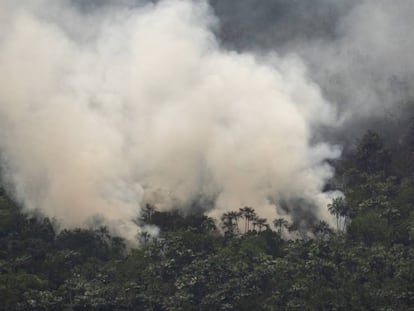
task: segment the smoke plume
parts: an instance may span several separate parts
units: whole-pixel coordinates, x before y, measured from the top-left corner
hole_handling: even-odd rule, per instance
[[[314,143],[316,130],[334,125],[355,115],[370,115],[406,96],[401,91],[411,89],[406,84],[413,72],[413,63],[408,53],[414,42],[409,25],[397,29],[403,16],[408,23],[413,7],[409,1],[354,1],[352,5],[335,5],[327,24],[335,30],[322,31],[328,27],[319,26],[305,38],[295,35],[297,30],[290,28],[291,37],[279,36],[277,30],[266,37],[266,47],[249,48],[230,44],[225,34],[226,18],[219,14],[218,2],[211,7],[205,1],[167,0],[154,3],[129,1],[82,4],[78,1],[2,1],[0,5],[0,143],[4,180],[27,211],[36,210],[55,218],[68,228],[87,226],[94,220],[107,225],[117,234],[132,240],[140,230],[134,222],[143,204],[151,203],[162,209],[187,208],[202,197],[214,202],[206,213],[215,217],[226,211],[252,205],[260,215],[272,219],[278,216],[294,218],[299,208],[280,207],[280,202],[306,202],[304,209],[319,219],[332,222],[326,207],[332,195],[321,190],[334,171],[324,161],[340,155],[340,149],[325,142]]]
[[[348,136],[355,139],[355,135],[360,135],[361,129],[372,127],[375,122],[385,117],[404,118],[412,107],[406,103],[413,98],[413,88],[414,62],[411,56],[414,46],[414,38],[412,31],[414,23],[411,17],[414,13],[414,3],[410,0],[389,1],[385,0],[353,0],[271,1],[260,3],[253,0],[241,0],[235,5],[227,1],[212,1],[216,12],[222,22],[220,36],[225,45],[240,50],[248,50],[260,53],[277,50],[281,55],[296,53],[306,65],[312,78],[320,87],[325,98],[337,109],[339,118],[338,131],[339,139]]]

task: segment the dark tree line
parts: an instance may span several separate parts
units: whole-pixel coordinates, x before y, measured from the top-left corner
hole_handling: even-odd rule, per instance
[[[142,247],[128,251],[124,239],[111,236],[106,228],[65,230],[57,233],[48,218],[25,216],[5,193],[1,191],[0,204],[0,310],[250,310],[409,310],[414,308],[414,164],[414,130],[410,130],[398,148],[389,149],[378,134],[367,131],[352,152],[334,163],[336,174],[329,187],[343,191],[345,197],[336,199],[327,207],[336,219],[336,227],[332,228],[323,222],[313,224],[306,236],[300,239],[287,239],[300,227],[282,218],[267,220],[257,215],[253,207],[244,207],[224,214],[218,222],[204,215],[184,215],[177,211],[161,212],[149,204],[144,208],[136,222],[159,226],[161,233],[156,239],[145,233],[140,237]]]

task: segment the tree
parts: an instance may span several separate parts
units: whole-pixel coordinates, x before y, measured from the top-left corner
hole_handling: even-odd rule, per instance
[[[361,241],[369,245],[376,243],[383,243],[387,244],[390,243],[390,239],[391,233],[392,228],[388,224],[386,220],[382,218],[374,210],[370,210],[359,215],[353,219],[349,227],[349,235],[352,239],[357,241]]]
[[[288,221],[283,218],[278,218],[274,220],[273,223],[275,227],[276,229],[277,227],[278,232],[281,236],[282,233],[282,229],[284,228],[287,228],[289,223],[288,222]]]
[[[382,139],[376,132],[372,131],[368,131],[362,138],[357,147],[355,155],[355,167],[361,171],[366,171],[370,173],[383,171],[383,172],[387,173],[390,167],[391,163],[391,155],[389,150],[385,148],[384,143]]]
[[[152,205],[147,203],[144,208],[142,208],[141,212],[141,216],[140,220],[144,222],[145,223],[151,224],[152,222],[152,217],[156,210],[155,206]]]
[[[216,224],[214,219],[213,218],[204,216],[203,220],[201,224],[202,231],[207,233],[209,232],[213,232],[217,230]]]
[[[225,212],[221,217],[221,219],[222,227],[226,236],[233,237],[236,233],[237,227],[236,218],[236,214],[235,216],[234,212]]]
[[[333,199],[332,203],[328,204],[328,209],[331,214],[335,215],[336,219],[337,226],[337,230],[344,230],[347,224],[347,219],[349,215],[349,210],[348,206],[344,197],[338,197]],[[340,228],[340,222],[342,218],[343,222],[342,228]]]
[[[254,209],[246,206],[246,207],[240,209],[241,216],[245,219],[245,228],[244,233],[247,233],[250,229],[250,223],[257,217]]]
[[[314,234],[319,237],[324,238],[331,235],[333,232],[328,223],[324,221],[320,221],[315,227],[313,230]]]
[[[238,220],[241,216],[241,213],[239,212],[231,211],[230,213],[229,211],[229,216],[232,218],[236,225],[236,226],[238,230]]]
[[[267,228],[269,227],[267,223],[267,219],[263,218],[255,218],[253,224],[255,228],[256,225],[259,229],[259,233],[260,232],[264,229],[262,228]]]

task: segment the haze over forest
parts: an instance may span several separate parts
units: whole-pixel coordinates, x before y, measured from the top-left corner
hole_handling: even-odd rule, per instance
[[[38,210],[69,228],[100,223],[109,225],[118,234],[133,239],[139,230],[132,221],[145,203],[153,204],[164,210],[175,208],[186,210],[199,209],[216,218],[224,211],[246,205],[255,206],[261,215],[268,217],[282,216],[293,220],[311,218],[334,223],[326,208],[331,199],[341,193],[323,191],[325,183],[334,173],[326,161],[340,156],[344,143],[356,138],[368,124],[384,119],[395,122],[392,118],[405,117],[411,90],[412,61],[410,52],[414,41],[410,36],[411,22],[407,15],[413,5],[408,1],[389,2],[385,1],[282,1],[260,4],[256,1],[223,2],[187,1],[66,1],[55,3],[48,1],[2,1],[0,61],[4,72],[1,83],[1,147],[5,182],[13,196],[29,211]]]
[[[410,0],[239,0],[235,1],[203,0],[63,0],[0,0],[0,175],[1,179],[0,240],[3,250],[0,257],[0,295],[7,309],[38,310],[247,310],[292,310],[296,308],[334,310],[406,309],[414,304],[413,265],[414,214],[413,210],[414,94],[414,2]],[[231,281],[246,285],[243,289],[229,283],[217,293],[210,263],[219,262]],[[316,256],[330,267],[307,271],[308,263]],[[196,287],[190,277],[203,270],[207,276]],[[226,257],[240,263],[241,270],[232,271]],[[364,265],[371,267],[366,280],[361,280]],[[380,255],[382,268],[371,268]],[[107,283],[98,278],[97,273],[107,276]],[[351,257],[358,263],[346,265]],[[359,288],[358,295],[349,288]],[[312,282],[321,288],[311,289]],[[282,267],[291,260],[293,266]]]

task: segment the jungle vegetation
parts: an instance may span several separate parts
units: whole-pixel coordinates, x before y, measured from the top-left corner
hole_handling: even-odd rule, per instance
[[[51,220],[40,215],[28,215],[2,190],[0,202],[0,310],[256,310],[414,310],[414,126],[397,146],[389,147],[377,133],[368,130],[340,160],[331,161],[337,173],[327,188],[341,190],[345,197],[336,199],[327,207],[336,220],[336,227],[323,222],[311,222],[304,233],[302,227],[283,218],[265,219],[256,214],[254,206],[235,208],[233,212],[223,214],[220,220],[214,220],[202,214],[182,214],[178,211],[160,212],[156,206],[146,205],[136,221],[160,227],[160,234],[156,239],[144,233],[140,237],[141,248],[128,249],[126,241],[110,234],[107,228],[62,230],[58,231]]]

